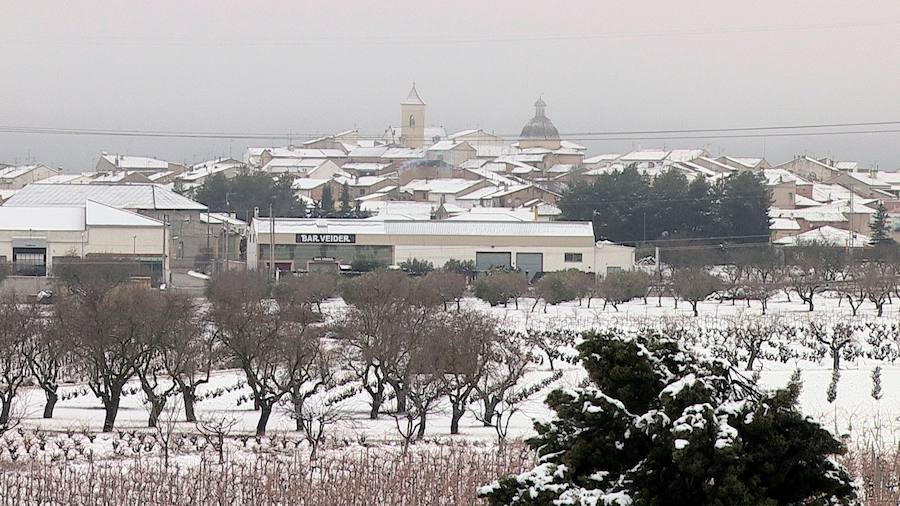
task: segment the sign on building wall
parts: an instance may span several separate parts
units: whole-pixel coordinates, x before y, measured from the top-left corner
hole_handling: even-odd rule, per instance
[[[314,244],[352,244],[356,242],[356,234],[296,234],[295,243]]]

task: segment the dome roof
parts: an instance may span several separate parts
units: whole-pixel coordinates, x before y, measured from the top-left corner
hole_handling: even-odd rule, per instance
[[[558,140],[560,137],[557,129],[549,118],[545,114],[546,103],[540,97],[534,105],[536,109],[535,116],[526,123],[521,132],[520,139]]]

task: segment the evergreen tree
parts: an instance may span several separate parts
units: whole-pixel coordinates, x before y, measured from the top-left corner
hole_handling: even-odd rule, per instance
[[[591,384],[587,387],[553,391],[545,401],[558,414],[555,420],[534,425],[539,435],[528,442],[541,456],[539,465],[531,471],[508,477],[478,490],[493,505],[612,504],[655,505],[703,505],[856,504],[857,496],[851,476],[828,456],[844,452],[843,445],[824,429],[797,410],[797,387],[771,392],[759,392],[720,361],[703,360],[681,349],[676,341],[646,332],[631,337],[614,330],[603,333],[587,333],[579,351]]]
[[[770,222],[768,211],[772,201],[771,192],[766,186],[764,177],[760,174],[744,171],[726,178],[721,182],[721,199],[719,204],[720,232],[721,236],[733,236],[737,242],[762,242],[768,239],[770,232]]]
[[[887,211],[883,203],[879,202],[875,213],[869,226],[871,233],[870,244],[876,245],[893,242],[888,227],[888,216]]]
[[[341,207],[341,213],[345,216],[351,213],[350,195],[349,186],[346,180],[342,185],[341,192],[339,198],[340,203]]]
[[[330,184],[326,184],[323,189],[322,196],[320,203],[321,208],[323,213],[327,216],[331,215],[334,211],[334,204],[335,204],[331,186]]]

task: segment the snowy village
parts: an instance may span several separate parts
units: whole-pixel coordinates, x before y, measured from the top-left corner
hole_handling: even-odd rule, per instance
[[[11,3],[0,21],[0,54],[13,72],[0,85],[0,502],[4,505],[764,505],[900,505],[900,105],[900,75],[885,68],[900,46],[900,11],[895,3],[859,7],[814,4],[820,16],[798,21],[812,6],[763,1],[753,8],[702,1],[691,7],[709,20],[661,2],[609,10],[580,0],[569,11],[536,3],[467,4],[457,12],[422,4],[318,6],[304,3],[119,5]]]

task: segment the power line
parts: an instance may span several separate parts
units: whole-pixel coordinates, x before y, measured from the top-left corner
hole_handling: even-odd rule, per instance
[[[874,121],[872,122],[856,122],[794,125],[770,125],[766,126],[689,129],[613,131],[593,131],[566,133],[560,134],[560,140],[581,141],[607,141],[670,140],[725,138],[796,137],[810,136],[865,135],[900,132],[900,128],[826,131],[790,132],[782,132],[778,130],[806,130],[871,126],[883,126],[900,125],[900,121]],[[252,132],[178,131],[154,130],[100,129],[0,125],[0,134],[103,136],[178,138],[221,139],[272,140],[292,140],[298,138],[320,138],[331,139],[333,135],[318,133],[272,132],[268,133]],[[506,140],[517,140],[519,135],[511,134],[491,134]],[[365,140],[378,140],[386,136],[368,135],[356,135],[357,138]],[[422,141],[431,139],[419,138],[403,137],[409,140]],[[691,135],[656,135],[658,134],[693,134]],[[732,133],[734,132],[767,132],[765,133]]]
[[[45,39],[31,40],[18,38],[3,40],[2,44],[10,46],[114,46],[151,47],[261,47],[395,45],[440,45],[570,41],[685,37],[719,35],[830,30],[889,27],[900,25],[900,21],[876,21],[878,22],[804,24],[716,28],[704,28],[673,30],[629,31],[598,33],[564,34],[560,33],[500,36],[450,37],[400,37],[378,36],[348,37],[324,37],[297,39],[241,40],[237,39],[207,40],[168,39],[163,40],[123,38],[60,40]]]

